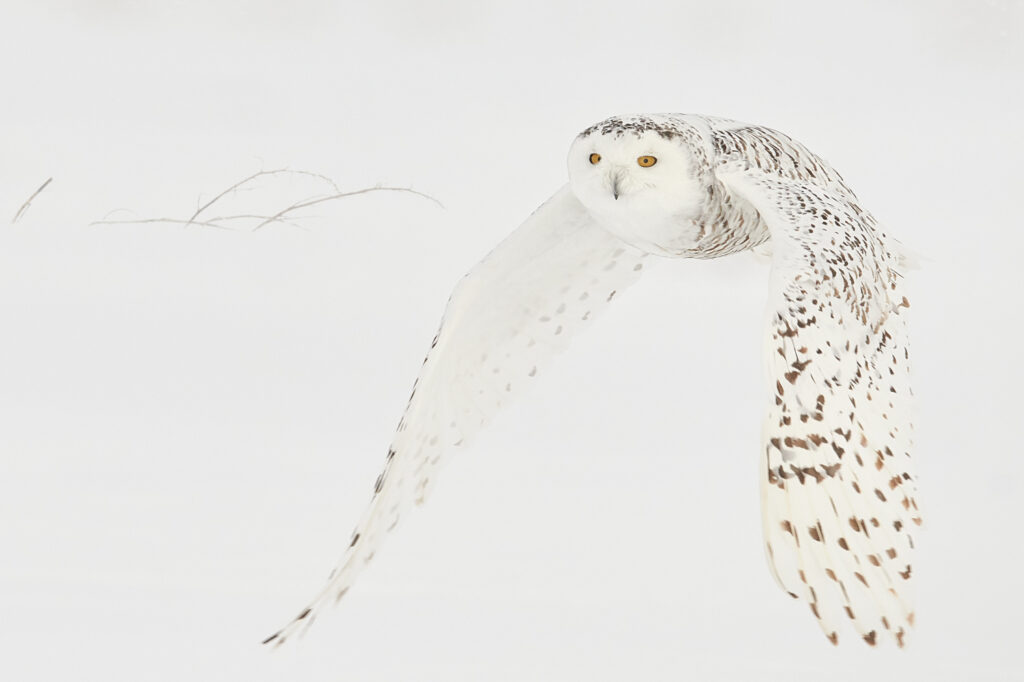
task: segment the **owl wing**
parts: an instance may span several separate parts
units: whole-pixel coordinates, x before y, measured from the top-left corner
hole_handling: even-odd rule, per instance
[[[440,466],[451,453],[466,447],[470,440],[513,395],[528,386],[551,356],[566,346],[570,337],[584,328],[623,290],[640,276],[645,254],[622,242],[595,223],[567,185],[545,203],[464,277],[451,295],[438,332],[425,359],[381,472],[373,487],[372,500],[347,543],[346,549],[324,588],[296,618],[264,642],[282,643],[301,627],[307,627],[324,606],[343,597],[361,570],[374,556],[384,538],[414,503],[422,503],[436,479]]]
[[[835,643],[840,620],[848,619],[868,643],[874,645],[879,631],[889,631],[901,647],[914,617],[910,589],[912,532],[921,522],[915,498],[916,486],[911,459],[911,398],[905,310],[910,306],[902,291],[898,249],[851,194],[816,182],[769,174],[743,161],[722,166],[716,173],[729,192],[753,204],[768,227],[774,246],[765,355],[772,393],[762,435],[761,476],[763,529],[768,559],[777,581],[793,598],[805,598],[827,636]]]

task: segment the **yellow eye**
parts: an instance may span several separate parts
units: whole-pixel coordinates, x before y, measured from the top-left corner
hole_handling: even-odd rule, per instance
[[[641,167],[651,167],[657,163],[657,159],[653,156],[649,156],[645,155],[645,156],[638,157],[637,162]]]
[[[595,164],[599,163],[601,159],[601,155],[596,153],[592,153],[589,157],[589,160],[591,164]]]

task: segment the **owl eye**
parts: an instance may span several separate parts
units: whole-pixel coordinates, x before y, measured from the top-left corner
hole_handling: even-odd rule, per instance
[[[601,155],[596,153],[592,153],[589,157],[589,160],[591,164],[595,164],[599,163],[601,159]]]
[[[653,156],[646,155],[644,156],[638,157],[637,162],[641,167],[651,167],[657,163],[657,158]]]

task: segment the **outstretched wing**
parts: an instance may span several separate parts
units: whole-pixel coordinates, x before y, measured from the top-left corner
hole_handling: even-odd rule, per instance
[[[566,185],[538,209],[460,282],[450,298],[438,333],[425,360],[387,456],[384,468],[374,485],[372,501],[354,531],[345,552],[326,585],[307,608],[265,642],[282,643],[300,627],[308,627],[322,607],[343,597],[362,568],[373,558],[382,541],[414,503],[423,503],[446,456],[463,447],[511,396],[531,383],[544,363],[592,320],[620,291],[640,277],[645,255],[599,227]]]
[[[863,638],[873,646],[880,631],[889,631],[901,647],[914,617],[910,590],[912,531],[920,524],[911,459],[909,359],[904,311],[910,306],[902,291],[898,249],[845,187],[761,171],[741,161],[723,166],[716,172],[729,191],[752,203],[768,226],[774,247],[766,351],[773,396],[764,426],[761,459],[762,506],[766,551],[776,579],[791,596],[806,599],[828,637],[835,643],[840,620],[849,619]]]

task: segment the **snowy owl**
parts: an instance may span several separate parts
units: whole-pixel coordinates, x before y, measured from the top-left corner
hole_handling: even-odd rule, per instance
[[[267,641],[278,645],[311,623],[321,608],[342,598],[405,513],[426,498],[445,459],[465,446],[511,396],[533,382],[541,367],[643,273],[647,257],[716,258],[770,243],[772,255],[764,360],[769,377],[759,457],[764,546],[773,576],[788,595],[805,601],[832,644],[845,619],[870,646],[885,632],[901,647],[915,619],[910,591],[912,531],[921,524],[911,464],[910,386],[901,252],[831,166],[794,139],[765,127],[698,115],[667,114],[615,116],[586,129],[571,143],[567,183],[466,275],[453,292],[373,490],[371,502],[325,586],[308,607]]]

